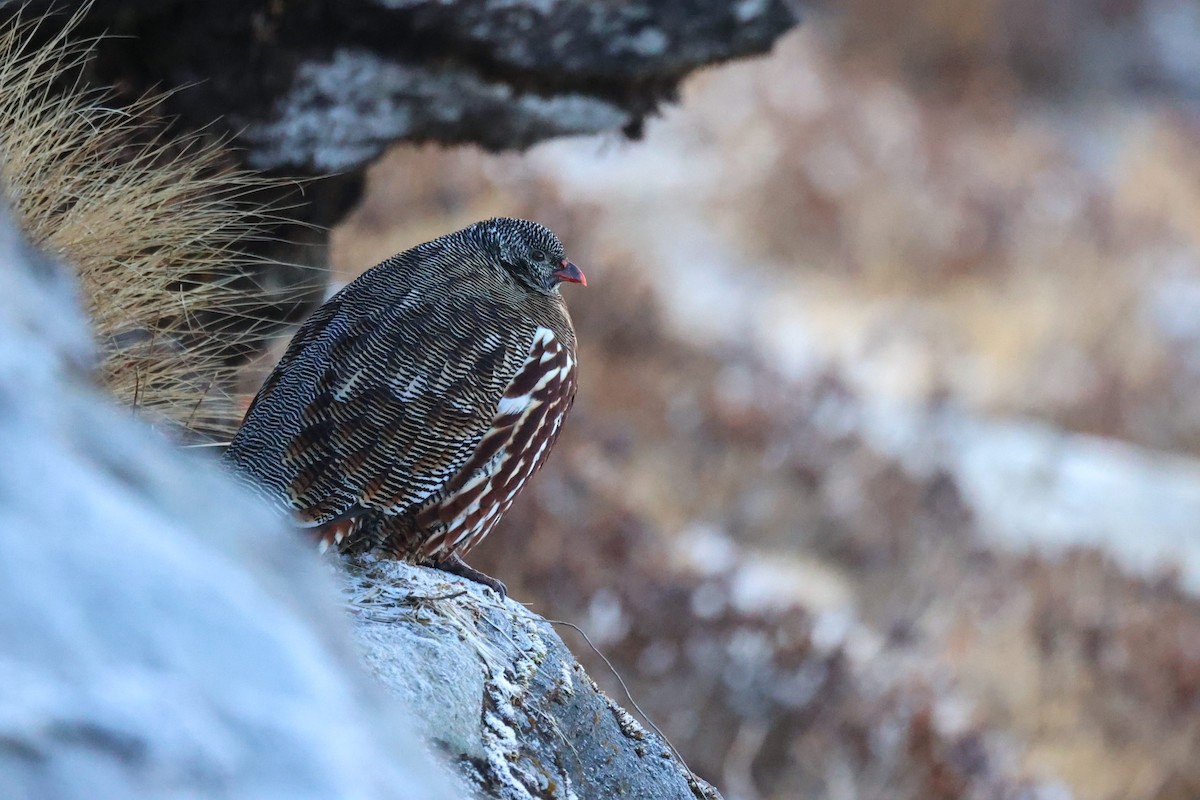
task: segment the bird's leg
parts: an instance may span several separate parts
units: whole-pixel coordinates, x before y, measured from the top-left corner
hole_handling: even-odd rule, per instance
[[[507,595],[507,589],[503,582],[491,577],[480,571],[473,568],[467,564],[458,556],[454,554],[432,560],[431,566],[441,570],[470,580],[490,588],[498,594],[503,601]]]

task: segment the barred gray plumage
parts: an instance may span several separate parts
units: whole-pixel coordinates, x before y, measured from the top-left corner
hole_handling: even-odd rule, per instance
[[[466,566],[460,557],[492,530],[530,476],[542,465],[572,404],[576,385],[575,332],[557,285],[564,281],[587,284],[582,272],[566,258],[561,243],[549,229],[529,221],[497,217],[410,249],[368,270],[322,305],[296,333],[280,362],[256,396],[224,457],[234,468],[320,533],[322,541],[346,551],[379,550],[387,555],[427,562],[503,590],[503,585]]]

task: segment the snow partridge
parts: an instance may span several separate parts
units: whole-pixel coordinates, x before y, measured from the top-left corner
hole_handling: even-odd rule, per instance
[[[576,335],[558,287],[563,281],[586,285],[585,275],[566,258],[560,240],[542,224],[497,217],[410,249],[368,270],[325,302],[300,328],[254,400],[224,456],[227,463],[317,532],[323,544],[348,552],[377,551],[384,555],[426,563],[485,584],[504,594],[503,584],[467,566],[460,558],[492,530],[548,454],[573,403],[576,386]]]

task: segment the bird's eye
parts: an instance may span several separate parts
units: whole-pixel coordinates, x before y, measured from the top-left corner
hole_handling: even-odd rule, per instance
[[[545,252],[539,249],[535,249],[531,251],[530,255],[533,261],[537,262],[541,262],[545,260],[546,256]]]

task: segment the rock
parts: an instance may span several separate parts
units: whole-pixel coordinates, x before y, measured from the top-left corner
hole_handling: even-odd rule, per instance
[[[169,90],[164,108],[184,130],[204,130],[227,136],[246,165],[288,176],[340,176],[305,188],[302,209],[289,207],[290,215],[324,226],[335,224],[358,196],[357,172],[393,142],[475,143],[495,150],[521,148],[551,137],[621,129],[636,136],[646,117],[675,96],[679,82],[703,65],[765,52],[797,22],[796,0],[592,3],[585,0],[368,0],[291,3],[226,0],[145,3],[134,0],[97,0],[82,10],[73,37],[104,35],[90,76],[97,82],[118,87],[125,98]],[[62,4],[33,0],[27,3],[0,3],[0,20],[61,10]]]
[[[367,557],[346,562],[347,568],[338,570],[355,616],[356,635],[368,666],[422,721],[426,735],[448,753],[464,778],[484,796],[500,798],[701,798],[719,798],[717,791],[688,772],[659,736],[648,731],[598,689],[547,621],[511,599],[503,600],[473,581],[405,563]]]
[[[466,136],[490,148],[524,147],[548,137],[592,132],[629,125],[633,115],[616,102],[580,92],[546,95],[517,89],[505,82],[487,79],[471,69],[445,70],[402,64],[362,47],[339,48],[327,59],[303,63],[296,71],[291,87],[265,112],[245,115],[243,139],[248,144],[247,159],[252,168],[322,173],[352,170],[375,158],[391,141],[404,139],[457,141]]]
[[[459,798],[438,761],[416,735],[403,708],[386,697],[357,664],[331,582],[312,556],[279,521],[235,488],[206,457],[174,448],[101,397],[88,382],[90,344],[69,283],[55,265],[22,245],[6,218],[0,218],[0,449],[9,456],[0,463],[0,675],[0,796],[10,798],[183,797],[278,798]]]

